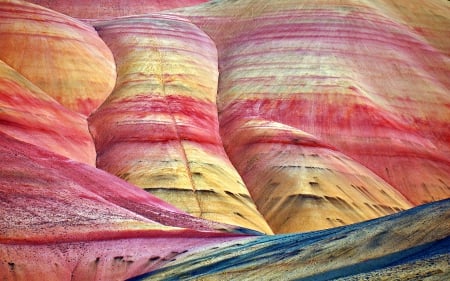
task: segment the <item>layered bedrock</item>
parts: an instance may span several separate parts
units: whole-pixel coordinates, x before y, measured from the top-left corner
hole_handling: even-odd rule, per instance
[[[13,69],[0,60],[0,131],[24,142],[33,144],[52,152],[80,162],[86,163],[95,166],[96,154],[94,143],[88,129],[88,125],[86,119],[80,114],[71,111],[60,104],[18,73]]]
[[[164,264],[195,248],[242,237],[245,230],[192,217],[146,192],[118,178],[96,168],[63,157],[49,151],[0,133],[0,237],[0,279],[5,280],[42,280],[44,275],[46,280],[124,280],[160,267]]]
[[[132,17],[108,21],[96,25],[99,34],[113,52],[117,66],[118,77],[115,89],[102,106],[89,118],[90,130],[93,135],[97,151],[97,166],[140,187],[191,214],[202,218],[236,225],[268,233],[273,233],[257,210],[241,178],[230,162],[224,150],[219,133],[216,102],[218,72],[216,47],[210,38],[189,21],[178,17],[157,14],[148,16]]]
[[[115,83],[115,66],[112,54],[93,28],[75,19],[37,5],[18,0],[2,1],[0,3],[0,59],[13,68],[38,87],[66,107],[87,116],[100,105],[111,92]]]
[[[86,19],[106,19],[124,16],[143,14],[182,7],[192,6],[208,1],[206,0],[151,0],[153,1],[145,0],[98,0],[94,1],[88,0],[77,0],[76,5],[70,0],[30,0],[30,2],[52,9],[75,18]]]
[[[242,0],[210,3],[172,12],[187,17],[206,32],[217,45],[220,71],[218,105],[221,135],[225,143],[241,119],[257,119],[278,122],[308,133],[369,169],[399,191],[415,205],[450,197],[450,102],[449,57],[450,9],[446,1],[359,1],[355,0],[337,1],[250,1]],[[245,161],[237,155],[230,159],[235,163]]]
[[[286,233],[301,232],[335,227],[372,219],[391,214],[413,207],[398,191],[368,169],[335,149],[323,143],[313,136],[295,128],[275,122],[252,119],[253,120],[243,120],[235,127],[230,129],[224,144],[235,166],[240,172],[246,183],[251,195],[260,211],[275,233]]]

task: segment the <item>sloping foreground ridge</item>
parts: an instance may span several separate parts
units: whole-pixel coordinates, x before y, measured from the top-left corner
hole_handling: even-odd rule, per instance
[[[247,238],[218,245],[200,252],[190,253],[156,271],[131,280],[254,280],[328,280],[337,278],[364,277],[389,276],[405,280],[412,277],[419,281],[428,276],[434,276],[435,280],[446,280],[450,275],[449,263],[450,259],[450,200],[448,199],[418,207],[392,215],[362,223],[315,232]]]

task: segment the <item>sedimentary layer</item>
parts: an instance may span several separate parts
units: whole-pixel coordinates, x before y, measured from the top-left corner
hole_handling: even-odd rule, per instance
[[[62,155],[71,159],[95,166],[96,154],[94,143],[88,129],[87,120],[81,115],[71,111],[64,107],[6,64],[0,60],[0,131],[22,141],[36,145],[54,153]]]
[[[238,238],[249,231],[232,226],[202,220],[189,215],[138,188],[102,171],[82,163],[74,161],[0,133],[0,155],[2,166],[0,170],[0,253],[0,278],[6,280],[54,280],[122,280],[150,271],[175,258],[180,254],[200,246]]]
[[[404,2],[347,0],[343,1],[242,1],[213,2],[172,12],[187,17],[207,33],[217,44],[220,74],[218,96],[218,105],[221,134],[224,143],[242,119],[258,119],[282,123],[310,134],[371,170],[400,192],[415,205],[446,198],[450,195],[449,128],[450,113],[449,49],[449,5],[440,1],[410,1]],[[230,159],[235,163],[242,160],[230,153]]]
[[[243,181],[230,162],[224,150],[219,133],[216,104],[217,82],[217,58],[215,46],[208,36],[187,20],[172,16],[153,15],[113,20],[97,24],[96,28],[102,38],[111,49],[116,60],[118,76],[115,89],[105,102],[89,119],[90,129],[94,138],[98,155],[97,167],[124,179],[169,202],[192,215],[207,219],[241,226],[268,233],[272,232],[263,218],[256,208]]]
[[[88,115],[99,106],[110,93],[114,86],[116,77],[114,61],[110,50],[98,36],[93,28],[75,19],[48,9],[21,0],[13,0],[9,1],[0,1],[0,35],[2,39],[0,43],[0,59],[18,72],[46,93],[68,108],[83,114]]]

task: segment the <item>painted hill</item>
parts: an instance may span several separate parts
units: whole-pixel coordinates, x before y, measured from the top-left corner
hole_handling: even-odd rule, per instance
[[[69,110],[53,99],[40,89],[2,61],[0,61],[0,131],[25,142],[30,143],[75,160],[95,166],[96,153],[92,138],[89,132],[86,118],[76,113]]]
[[[449,19],[450,5],[441,1],[369,1],[280,1],[274,2],[243,0],[235,1],[214,2],[175,12],[188,18],[206,32],[217,45],[220,71],[218,102],[220,128],[226,151],[234,164],[241,161],[233,151],[240,148],[236,145],[227,147],[226,143],[232,131],[238,130],[243,119],[259,119],[281,123],[308,133],[363,165],[371,170],[400,192],[415,205],[449,197],[450,156],[449,114],[450,64]]]
[[[38,1],[50,9],[20,0],[0,0],[0,280],[15,280],[141,280],[244,280],[297,280],[420,279],[449,280],[450,164],[450,5],[448,1],[283,0],[279,1],[246,0],[202,1],[59,1]]]
[[[46,280],[123,280],[159,267],[180,254],[206,244],[229,240],[252,232],[237,227],[218,224],[192,217],[144,191],[100,170],[58,155],[33,145],[22,142],[0,133],[0,151],[2,167],[0,181],[0,258],[0,279],[5,280],[42,280],[44,274]]]
[[[208,36],[190,22],[178,17],[161,15],[120,19],[96,25],[100,36],[112,50],[117,66],[117,83],[113,92],[98,110],[89,117],[89,127],[95,141],[97,152],[97,167],[126,180],[167,201],[181,209],[195,216],[215,221],[233,224],[271,234],[271,230],[262,216],[257,210],[243,181],[230,162],[224,150],[220,136],[216,105],[217,83],[217,56],[215,46]]]
[[[0,60],[9,65],[42,90],[68,108],[77,112],[88,115],[99,106],[110,93],[115,82],[115,65],[110,51],[96,33],[92,27],[72,18],[24,1],[0,1],[0,35],[2,39],[0,43]]]

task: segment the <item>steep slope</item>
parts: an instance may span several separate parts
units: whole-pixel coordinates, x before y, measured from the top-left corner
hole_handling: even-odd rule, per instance
[[[316,232],[298,234],[267,236],[237,240],[197,252],[184,255],[175,261],[152,273],[138,277],[132,280],[302,280],[333,280],[340,277],[349,279],[352,275],[374,277],[384,269],[387,277],[402,280],[410,274],[409,270],[414,268],[411,264],[427,260],[436,262],[424,277],[432,277],[436,280],[446,280],[450,273],[448,262],[450,255],[450,200],[445,200],[418,207],[396,214],[363,223]],[[386,270],[391,270],[391,276]]]
[[[278,122],[306,132],[370,169],[399,191],[414,205],[450,197],[450,137],[449,132],[450,108],[450,60],[448,56],[450,25],[450,7],[447,1],[361,1],[356,0],[336,1],[260,1],[242,0],[213,2],[172,12],[187,17],[206,32],[217,44],[220,70],[218,105],[221,135],[225,143],[241,119],[257,119]],[[238,149],[232,145],[226,148],[233,163],[243,161],[232,150]]]
[[[412,207],[409,202],[387,183],[363,166],[333,148],[321,142],[312,136],[302,131],[279,123],[252,119],[241,123],[237,122],[237,128],[232,128],[226,138],[225,147],[235,161],[234,163],[249,187],[251,195],[259,209],[275,233],[286,233],[330,228],[371,219],[390,214]]]
[[[2,164],[0,168],[0,250],[0,280],[41,280],[44,275],[46,280],[123,280],[161,266],[181,253],[206,244],[234,239],[247,230],[202,220],[190,216],[143,191],[121,180],[102,171],[60,156],[0,133],[0,159]],[[224,229],[236,234],[220,232]]]
[[[30,143],[75,160],[95,166],[96,154],[94,144],[88,129],[87,121],[79,114],[72,112],[65,108],[43,92],[6,64],[0,61],[0,131],[25,142]]]
[[[64,15],[24,1],[16,0],[1,0],[0,5],[0,50],[0,59],[13,68],[49,95],[68,108],[83,114],[88,115],[104,101],[114,86],[116,76],[113,58],[110,51],[98,36],[93,28],[79,21]]]
[[[170,12],[103,21],[92,20],[96,28],[42,7],[16,0],[0,1],[0,280],[122,280],[140,275],[133,280],[354,280],[366,279],[450,280],[450,198],[414,208],[410,206],[450,197],[450,2],[441,0],[279,0],[221,0]],[[85,15],[106,16],[194,3],[190,0],[157,2],[119,1],[79,2],[68,8],[66,0],[45,1]],[[98,153],[97,164],[112,175],[91,166],[95,156],[85,117],[93,112],[89,120]],[[331,228],[323,231],[265,236],[253,230],[269,233],[281,233]],[[117,84],[112,94],[106,99],[116,81],[115,63],[117,67]],[[351,223],[380,216],[385,217],[356,224]],[[150,193],[171,201],[174,207]],[[112,12],[104,7],[124,8]]]
[[[214,43],[200,30],[186,20],[174,16],[153,15],[144,17],[132,17],[99,23],[96,27],[100,35],[113,52],[117,65],[118,78],[114,91],[101,107],[89,119],[90,129],[94,138],[98,155],[97,160],[97,167],[120,177],[173,204],[179,208],[195,216],[254,229],[266,233],[273,233],[254,205],[244,184],[225,154],[219,134],[216,105],[217,79],[217,58]]]

